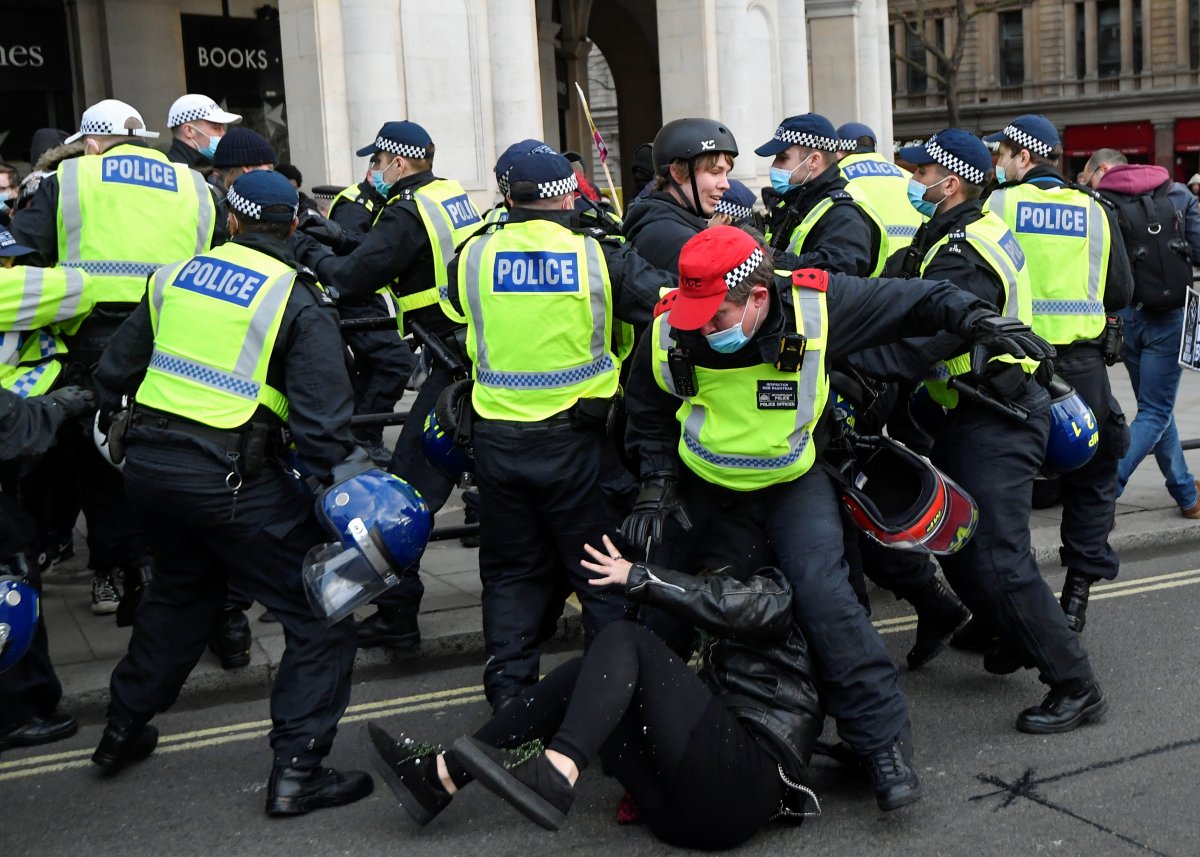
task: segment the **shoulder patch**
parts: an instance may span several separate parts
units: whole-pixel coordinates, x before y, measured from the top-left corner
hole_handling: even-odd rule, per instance
[[[792,284],[796,287],[814,289],[825,293],[828,287],[829,275],[827,271],[809,268],[797,270],[792,273]]]
[[[835,201],[853,201],[853,197],[849,192],[844,189],[839,188],[831,191],[827,194],[829,198]]]
[[[678,295],[678,288],[671,290],[659,300],[655,306],[653,314],[656,319],[663,314],[670,311]]]

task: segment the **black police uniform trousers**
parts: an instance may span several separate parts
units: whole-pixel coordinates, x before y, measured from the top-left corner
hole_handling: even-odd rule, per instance
[[[1119,462],[1129,448],[1129,432],[1122,409],[1112,394],[1108,372],[1098,347],[1090,342],[1067,347],[1059,347],[1059,355],[1054,359],[1055,372],[1074,387],[1093,412],[1101,434],[1096,453],[1083,467],[1060,476],[1062,512],[1060,561],[1063,566],[1094,578],[1114,579],[1119,571],[1119,557],[1108,541],[1115,513]]]
[[[8,670],[0,674],[0,733],[22,725],[35,717],[51,714],[62,697],[62,687],[51,663],[43,611],[39,616],[35,635],[27,653]],[[15,561],[18,555],[25,556],[26,582],[41,594],[42,590],[41,576],[32,542],[34,527],[33,519],[17,504],[13,494],[0,491],[0,573],[12,573],[4,567]]]
[[[1024,423],[964,401],[948,413],[947,422],[934,448],[933,460],[974,499],[980,511],[975,535],[956,553],[939,559],[948,581],[972,613],[996,629],[1005,645],[1013,649],[1027,666],[1037,666],[1042,681],[1060,691],[1073,692],[1092,684],[1094,677],[1079,635],[1069,630],[1065,616],[1052,591],[1039,572],[1031,547],[1029,523],[1034,479],[1044,455],[1049,424],[1049,398],[1043,387],[1028,379],[1023,395],[1014,401],[1030,410],[1031,415]]]
[[[648,560],[675,568],[696,571],[729,567],[734,574],[749,573],[761,565],[777,564],[792,584],[795,618],[813,653],[827,710],[835,719],[840,737],[858,753],[868,753],[891,745],[909,722],[908,704],[898,685],[898,671],[851,585],[844,552],[842,520],[838,499],[829,476],[817,466],[794,480],[752,491],[734,491],[705,481],[685,468],[680,478],[680,493],[694,527],[686,533],[671,519],[661,548],[652,546]],[[678,635],[678,621],[661,610],[642,610],[643,621],[669,638]]]
[[[269,460],[260,476],[246,481],[235,495],[226,484],[229,467],[215,454],[190,445],[144,440],[129,443],[124,471],[130,499],[144,523],[156,553],[156,575],[136,613],[128,651],[111,676],[109,718],[141,723],[170,708],[204,650],[215,617],[222,608],[229,580],[277,616],[285,633],[285,649],[272,692],[270,741],[277,765],[313,767],[328,753],[349,698],[356,645],[353,622],[348,618],[329,628],[315,616],[307,600],[301,577],[302,561],[310,548],[329,539],[314,518],[312,497],[299,482]]]
[[[386,330],[362,330],[344,329],[341,335],[355,357],[352,377],[355,394],[355,415],[391,413],[402,396],[409,377],[416,364],[416,359],[407,343],[400,336],[397,328]],[[385,298],[379,294],[373,294],[370,299],[360,304],[339,303],[338,312],[343,320],[387,317],[388,310]],[[377,445],[382,443],[383,425],[354,426],[354,435],[361,440]]]
[[[618,480],[622,470],[602,427],[576,427],[565,414],[533,423],[477,419],[474,424],[475,474],[479,489],[480,541],[479,555],[484,633],[487,661],[484,672],[484,692],[493,707],[538,681],[540,644],[553,633],[553,624],[560,612],[564,581],[576,594],[582,607],[585,642],[589,643],[599,630],[626,615],[626,599],[619,589],[590,586],[591,573],[581,567],[585,542],[599,547],[604,533],[613,538],[622,518],[603,487]]]

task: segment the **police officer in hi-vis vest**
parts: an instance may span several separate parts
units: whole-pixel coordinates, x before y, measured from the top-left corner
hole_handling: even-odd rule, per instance
[[[483,684],[489,701],[495,708],[538,681],[540,633],[547,611],[562,608],[554,602],[565,581],[580,599],[587,640],[626,611],[624,595],[587,585],[589,574],[580,567],[584,543],[616,532],[621,517],[605,494],[625,475],[606,432],[622,362],[633,344],[631,325],[644,326],[671,274],[652,267],[630,248],[612,240],[599,241],[581,227],[573,196],[578,182],[569,160],[551,151],[518,156],[507,171],[509,217],[466,241],[452,266],[451,303],[467,317],[467,351],[472,361],[475,469],[480,495],[480,569],[487,662]]]
[[[124,475],[135,513],[144,521],[156,552],[156,577],[136,615],[128,651],[111,676],[108,722],[92,760],[109,774],[152,753],[158,739],[150,718],[169,709],[202,652],[230,581],[275,614],[284,627],[286,647],[271,697],[273,767],[267,790],[267,814],[288,815],[351,802],[371,793],[370,776],[320,767],[350,696],[351,671],[356,649],[353,622],[347,619],[327,627],[308,603],[300,577],[307,551],[328,539],[315,516],[312,495],[281,461],[287,428],[302,466],[319,482],[330,483],[333,469],[356,450],[350,432],[352,397],[334,307],[309,270],[293,263],[285,243],[294,226],[299,195],[289,181],[274,171],[254,171],[236,180],[228,195],[230,243],[164,267],[150,279],[149,293],[111,340],[95,375],[102,408],[116,408],[123,393],[136,399],[127,435]]]
[[[370,156],[371,182],[386,201],[369,232],[353,246],[340,246],[340,256],[298,231],[292,242],[299,260],[315,269],[321,282],[338,293],[340,300],[362,298],[386,286],[396,299],[401,333],[407,320],[416,321],[428,331],[450,341],[463,326],[464,318],[447,312],[447,267],[457,246],[483,224],[480,216],[459,182],[436,177],[432,171],[435,146],[426,129],[408,120],[384,123],[373,142],[355,152],[358,156]],[[416,566],[399,583],[377,600],[378,611],[359,624],[359,646],[412,646],[420,640],[417,618],[423,589]],[[426,461],[420,446],[422,420],[410,420],[403,427],[388,469],[414,486],[435,513],[445,504],[455,482]],[[432,361],[427,349],[424,356],[429,372],[414,402],[412,414],[427,414],[452,378],[451,370]]]
[[[995,169],[1000,186],[988,196],[984,207],[1004,219],[1019,241],[1031,273],[1033,328],[1056,347],[1055,371],[1075,389],[1091,409],[1101,432],[1097,454],[1084,466],[1061,476],[1062,513],[1060,561],[1068,569],[1060,602],[1073,630],[1083,631],[1090,587],[1095,580],[1116,578],[1120,558],[1107,540],[1115,516],[1118,464],[1128,448],[1129,436],[1124,414],[1112,394],[1105,360],[1106,314],[1126,307],[1132,298],[1133,282],[1127,255],[1113,212],[1092,192],[1067,184],[1058,169],[1063,152],[1057,130],[1046,117],[1030,114],[1017,117],[1001,131],[983,139],[1000,145]]]
[[[1077,634],[1072,633],[1050,587],[1040,574],[1031,549],[1029,526],[1033,482],[1046,452],[1050,400],[1040,380],[1048,380],[1049,365],[1002,356],[991,361],[981,379],[972,379],[991,398],[1028,411],[1026,420],[1008,416],[949,387],[947,379],[970,373],[970,354],[961,341],[942,337],[921,343],[919,368],[933,400],[947,409],[947,417],[934,443],[931,459],[973,497],[979,508],[979,527],[961,551],[938,560],[949,581],[976,617],[998,633],[1001,642],[984,656],[985,669],[1008,673],[1020,665],[1036,667],[1050,691],[1041,704],[1022,711],[1015,722],[1020,731],[1039,733],[1065,732],[1101,715],[1108,705]],[[1000,310],[1015,323],[1029,325],[1033,319],[1031,279],[1024,252],[1007,225],[995,213],[982,211],[980,196],[993,167],[988,149],[974,133],[949,128],[933,136],[923,145],[900,149],[900,157],[915,167],[911,198],[930,218],[907,252],[892,257],[887,271],[900,276],[950,281]],[[947,610],[937,643],[943,643],[966,616],[960,611]],[[901,552],[883,551],[898,560],[912,559],[928,565],[928,559]]]
[[[880,217],[887,236],[889,257],[908,246],[926,218],[909,203],[907,191],[911,174],[876,151],[877,140],[874,130],[862,123],[845,123],[836,130],[839,138],[838,165],[842,176],[847,182],[846,189],[855,199],[866,202]]]
[[[23,210],[12,231],[19,242],[34,249],[25,264],[72,268],[88,274],[97,304],[78,331],[67,339],[69,357],[65,380],[85,384],[109,338],[145,293],[147,276],[163,264],[207,250],[211,246],[216,212],[205,178],[144,144],[159,133],[148,131],[138,111],[124,102],[108,99],[89,107],[83,115],[80,130],[65,142],[84,141],[87,156],[64,160],[40,185],[29,206]],[[113,577],[121,568],[130,590],[149,577],[150,560],[140,524],[128,508],[119,474],[101,459],[87,431],[64,431],[52,456],[64,458],[59,466],[76,480],[79,499],[88,524],[87,542],[93,575],[93,613],[116,613],[119,599]]]
[[[888,252],[888,236],[883,222],[871,206],[852,195],[838,167],[836,154],[843,146],[830,120],[818,114],[810,113],[783,119],[771,139],[754,150],[761,157],[773,157],[769,176],[776,201],[768,206],[768,242],[776,254],[789,253],[779,261],[790,268],[810,267],[857,276],[875,276],[882,271]]]
[[[651,542],[651,560],[675,568],[717,568],[767,560],[778,565],[793,585],[796,620],[815,656],[826,704],[842,738],[871,770],[878,806],[888,811],[920,799],[921,789],[912,761],[908,705],[898,686],[897,669],[849,583],[837,495],[828,473],[815,463],[825,432],[817,430],[829,403],[828,365],[848,352],[900,338],[948,330],[997,354],[1050,350],[1025,327],[1011,327],[980,299],[948,283],[917,280],[869,280],[815,270],[776,273],[769,253],[744,231],[717,225],[689,240],[680,257],[680,285],[669,311],[659,315],[639,344],[626,393],[628,413],[627,446],[643,487],[621,533],[638,547]]]

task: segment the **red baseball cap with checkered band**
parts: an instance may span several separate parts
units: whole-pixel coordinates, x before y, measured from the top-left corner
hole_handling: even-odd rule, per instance
[[[750,234],[731,226],[717,226],[705,229],[687,241],[681,251],[678,264],[679,274],[679,287],[668,317],[670,326],[683,330],[696,330],[713,318],[730,291],[760,266],[767,253]]]

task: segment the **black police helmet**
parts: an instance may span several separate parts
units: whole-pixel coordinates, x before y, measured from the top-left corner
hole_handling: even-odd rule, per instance
[[[669,122],[660,129],[652,144],[653,163],[656,174],[665,175],[672,161],[679,160],[689,161],[702,154],[713,152],[727,153],[734,157],[738,156],[738,146],[730,130],[720,122],[705,118],[684,118]]]

